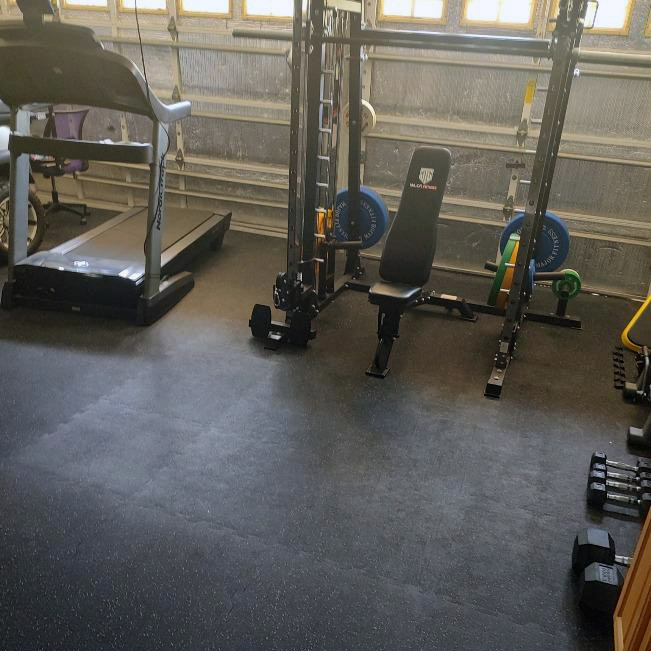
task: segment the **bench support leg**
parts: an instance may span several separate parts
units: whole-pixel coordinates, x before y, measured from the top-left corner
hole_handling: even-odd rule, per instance
[[[374,358],[372,363],[366,372],[367,375],[375,377],[384,378],[389,373],[388,362],[389,358],[395,339],[399,337],[399,327],[403,312],[400,310],[393,310],[385,311],[380,307],[378,314],[378,344]]]

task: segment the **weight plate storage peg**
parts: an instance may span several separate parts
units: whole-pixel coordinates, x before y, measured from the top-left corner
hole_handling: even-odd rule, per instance
[[[377,193],[368,187],[362,186],[360,190],[360,214],[358,228],[363,250],[378,243],[385,233],[389,219],[389,212],[385,203]],[[337,194],[334,223],[334,234],[337,241],[349,241],[350,225],[348,190],[346,188]]]
[[[507,270],[507,264],[510,260],[516,247],[519,243],[519,235],[513,233],[510,237],[502,254],[489,295],[487,303],[492,306],[496,306],[497,302]]]
[[[570,236],[568,228],[562,220],[551,212],[547,212],[545,216],[541,235],[536,244],[534,255],[536,262],[536,271],[541,272],[550,272],[558,270],[565,261],[569,252],[570,242]],[[500,241],[500,250],[503,251],[512,233],[521,234],[524,222],[524,213],[518,213],[505,227],[502,233]]]

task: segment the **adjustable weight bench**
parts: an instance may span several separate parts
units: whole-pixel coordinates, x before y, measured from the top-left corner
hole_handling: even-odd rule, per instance
[[[457,309],[464,320],[476,321],[476,317],[468,304],[456,296],[438,295],[434,292],[423,293],[423,287],[429,280],[436,248],[436,233],[438,220],[451,164],[451,154],[447,149],[438,147],[422,147],[414,150],[397,213],[386,238],[380,264],[379,273],[382,280],[371,287],[368,295],[370,303],[378,306],[378,346],[372,363],[366,373],[372,376],[384,378],[388,372],[388,361],[394,341],[399,335],[400,320],[407,309],[426,304],[440,305],[450,309]]]

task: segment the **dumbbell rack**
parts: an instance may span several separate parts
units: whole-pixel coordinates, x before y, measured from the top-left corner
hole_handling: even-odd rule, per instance
[[[636,465],[629,464],[608,459],[605,453],[596,452],[592,455],[590,463],[587,486],[587,497],[588,505],[602,510],[607,503],[628,507],[637,507],[640,516],[645,518],[651,506],[651,460],[639,458]]]

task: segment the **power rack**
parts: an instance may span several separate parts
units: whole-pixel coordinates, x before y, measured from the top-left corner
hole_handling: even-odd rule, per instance
[[[651,56],[618,54],[592,51],[581,54],[579,49],[589,0],[561,0],[551,39],[407,30],[369,29],[363,28],[363,3],[356,0],[307,0],[307,14],[303,14],[302,0],[294,0],[293,30],[234,30],[235,37],[291,41],[291,104],[287,268],[277,276],[273,291],[274,306],[286,314],[284,322],[272,321],[271,306],[255,305],[249,324],[254,336],[267,340],[267,347],[276,348],[284,341],[305,346],[316,334],[311,321],[345,289],[367,292],[370,284],[364,282],[359,236],[361,139],[361,81],[362,47],[367,45],[507,55],[552,60],[552,68],[526,202],[524,223],[506,311],[498,311],[486,305],[432,293],[420,304],[433,304],[459,310],[463,318],[474,318],[473,310],[505,316],[485,396],[498,399],[525,319],[578,328],[581,323],[563,314],[539,315],[528,311],[530,295],[525,281],[547,209],[570,92],[577,62],[651,67]],[[351,241],[336,242],[333,231],[343,74],[346,55],[349,59],[348,84],[349,121],[348,184]],[[337,276],[335,266],[336,251],[345,249],[346,260],[343,274]]]

